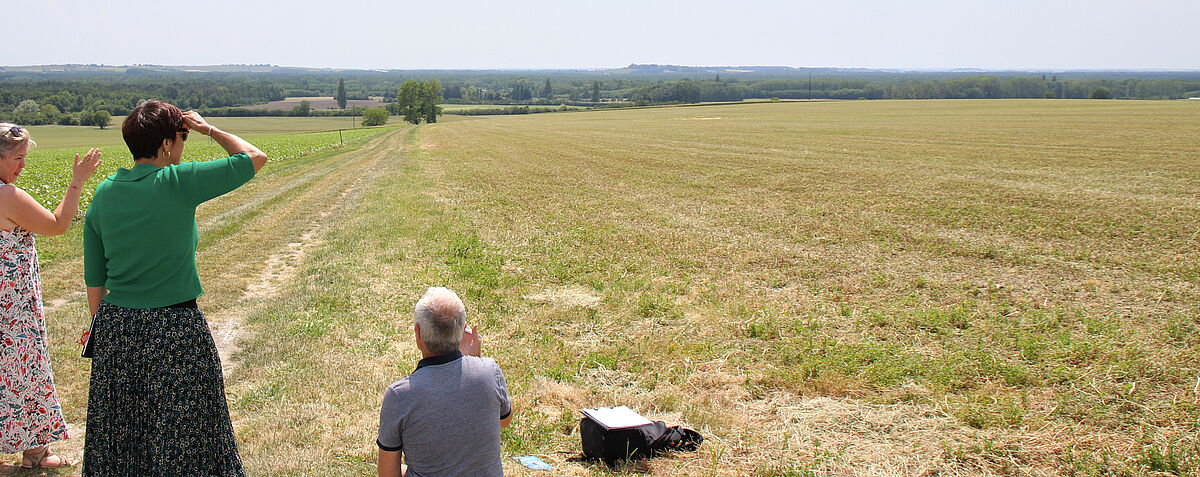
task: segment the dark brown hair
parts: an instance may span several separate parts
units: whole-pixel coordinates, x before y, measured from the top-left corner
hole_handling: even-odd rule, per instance
[[[173,105],[165,102],[154,100],[146,100],[131,111],[123,122],[122,131],[124,139],[134,159],[141,159],[154,158],[165,139],[175,140],[177,131],[184,129],[184,123],[180,109]]]

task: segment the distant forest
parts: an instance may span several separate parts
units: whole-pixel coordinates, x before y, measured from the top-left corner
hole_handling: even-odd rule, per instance
[[[312,114],[352,114],[358,111],[282,111],[250,110],[242,107],[293,97],[335,95],[340,79],[344,79],[347,99],[379,98],[392,103],[403,81],[437,78],[443,86],[442,95],[446,103],[513,105],[539,105],[612,106],[731,101],[756,98],[805,99],[882,99],[1055,98],[1176,99],[1200,96],[1200,72],[1079,71],[1051,73],[964,71],[940,72],[908,72],[879,70],[764,67],[715,68],[639,65],[609,70],[499,70],[345,71],[257,66],[251,67],[223,66],[199,72],[178,67],[101,67],[93,64],[58,67],[0,67],[0,119],[25,124],[89,124],[98,110],[121,116],[147,98],[161,99],[208,115],[243,116]]]

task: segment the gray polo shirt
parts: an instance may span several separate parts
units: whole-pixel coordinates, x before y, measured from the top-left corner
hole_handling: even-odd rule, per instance
[[[460,476],[502,476],[500,440],[500,421],[511,414],[511,406],[503,373],[493,359],[465,356],[457,352],[422,359],[412,375],[390,385],[383,396],[377,445],[384,451],[403,451],[409,477]]]

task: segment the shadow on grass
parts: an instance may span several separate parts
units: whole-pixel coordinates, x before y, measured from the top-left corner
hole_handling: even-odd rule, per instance
[[[577,463],[590,470],[598,472],[614,474],[644,474],[650,472],[649,459],[625,460],[620,460],[611,462],[607,462],[601,459],[587,457],[582,454],[578,454],[565,460],[568,462]]]
[[[64,476],[77,474],[81,467],[81,464],[71,467],[66,467],[55,469],[27,469],[19,467],[19,461],[14,466],[14,462],[0,462],[0,476],[5,477],[27,477],[44,476],[48,477],[55,476]]]

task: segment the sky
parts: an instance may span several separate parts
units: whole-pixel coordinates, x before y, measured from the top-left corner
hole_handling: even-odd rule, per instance
[[[764,66],[935,69],[969,68],[1031,70],[1102,69],[1200,69],[1200,0],[1098,1],[1017,0],[903,1],[861,0],[788,1],[730,0],[485,1],[215,0],[203,2],[35,0],[10,0],[4,8],[2,33],[16,40],[0,56],[0,65],[83,64],[152,64],[175,65],[250,64],[308,67],[379,69],[538,69],[611,68],[650,63],[696,66]]]

